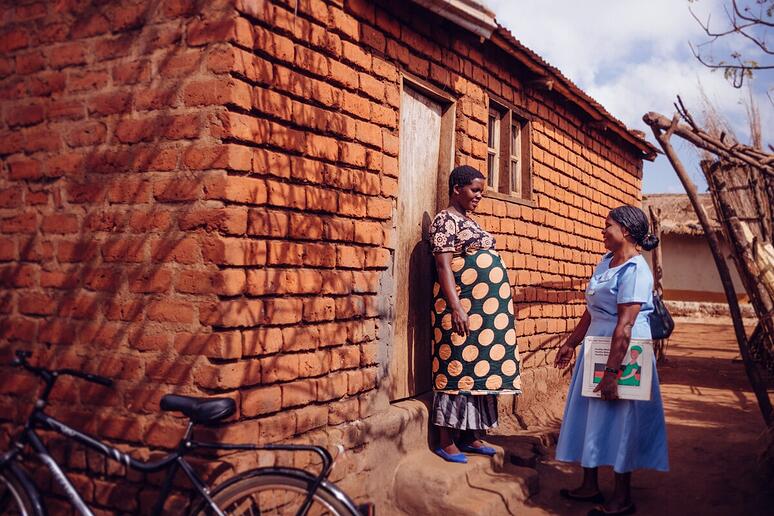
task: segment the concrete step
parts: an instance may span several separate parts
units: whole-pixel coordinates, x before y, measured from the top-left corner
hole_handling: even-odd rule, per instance
[[[504,447],[495,445],[497,452],[496,457],[468,456],[468,464],[449,464],[428,449],[418,449],[407,455],[398,466],[394,481],[394,499],[399,509],[409,515],[435,515],[516,514],[530,496],[538,491],[538,477],[535,469],[512,464],[510,452]]]

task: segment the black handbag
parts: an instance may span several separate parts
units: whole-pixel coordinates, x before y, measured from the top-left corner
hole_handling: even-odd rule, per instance
[[[653,312],[649,316],[649,321],[653,340],[667,339],[673,332],[675,324],[673,319],[659,295],[655,291],[653,294]]]

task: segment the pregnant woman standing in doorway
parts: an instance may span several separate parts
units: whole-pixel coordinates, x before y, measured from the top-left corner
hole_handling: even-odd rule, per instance
[[[497,394],[521,394],[519,355],[516,340],[514,307],[507,272],[495,248],[495,239],[468,216],[480,202],[485,187],[484,176],[471,166],[459,166],[451,172],[449,180],[449,207],[437,214],[430,228],[430,241],[437,271],[432,312],[433,330],[433,359],[432,364],[434,397],[431,421],[439,427],[439,446],[434,452],[449,462],[467,463],[464,452],[494,456],[495,450],[482,442],[475,433],[497,425]]]

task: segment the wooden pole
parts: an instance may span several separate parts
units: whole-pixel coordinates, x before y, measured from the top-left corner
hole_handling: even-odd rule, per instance
[[[663,271],[662,246],[658,245],[651,253],[653,267],[654,281],[654,291],[663,299]],[[656,213],[651,204],[648,208],[651,224],[652,233],[661,241],[660,210]],[[654,341],[654,351],[656,356],[656,360],[660,362],[666,358],[666,343],[668,339],[659,339]]]
[[[774,177],[774,166],[760,159],[759,154],[749,147],[737,144],[730,146],[700,130],[676,122],[676,119],[670,120],[662,115],[650,111],[642,119],[653,129],[659,129],[666,132],[670,135],[674,133],[698,147],[733,161],[740,162],[758,169],[765,175]]]
[[[721,252],[717,236],[712,230],[706,212],[700,203],[695,185],[691,181],[685,169],[669,141],[670,136],[678,125],[676,116],[666,131],[662,130],[659,124],[660,120],[654,120],[653,113],[648,113],[642,118],[651,128],[657,140],[678,176],[686,191],[692,205],[703,228],[713,255],[727,299],[740,352],[748,379],[754,392],[766,425],[770,427],[772,419],[772,407],[765,384],[750,355],[740,309],[728,266]]]

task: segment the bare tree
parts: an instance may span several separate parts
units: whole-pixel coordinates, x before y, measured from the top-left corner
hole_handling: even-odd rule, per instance
[[[723,70],[725,78],[731,81],[734,87],[741,88],[746,78],[751,78],[754,71],[774,69],[774,52],[767,43],[768,30],[774,26],[774,0],[749,0],[745,1],[731,0],[724,6],[725,20],[719,25],[711,26],[711,15],[704,21],[689,7],[690,13],[707,35],[708,39],[696,45],[689,43],[692,52],[698,61],[709,68]],[[730,45],[752,44],[763,53],[763,62],[745,58],[740,50],[731,49],[727,59],[718,59],[711,54],[712,45],[722,38]],[[693,4],[699,0],[687,0]]]

